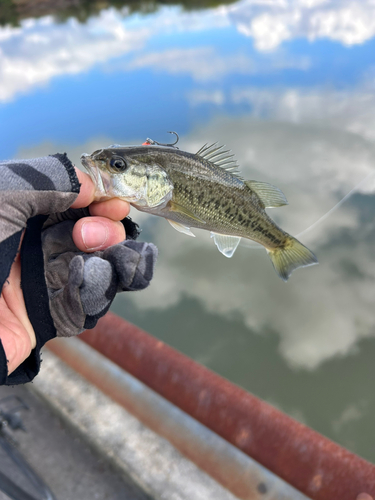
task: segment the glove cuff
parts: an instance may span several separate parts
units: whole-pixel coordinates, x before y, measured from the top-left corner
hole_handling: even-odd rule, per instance
[[[55,153],[57,154],[49,155],[50,156],[54,158],[55,158],[61,162],[61,163],[65,168],[69,176],[69,179],[71,183],[71,192],[79,194],[80,190],[80,185],[76,174],[74,165],[72,163],[68,158],[66,153]]]

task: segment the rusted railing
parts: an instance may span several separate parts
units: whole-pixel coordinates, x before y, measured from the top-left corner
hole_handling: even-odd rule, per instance
[[[112,399],[131,413],[150,429],[168,441],[187,458],[233,494],[223,497],[244,500],[311,500],[247,455],[158,394],[147,386],[78,338],[72,339],[56,339],[48,344],[49,349],[78,373]],[[179,470],[188,484],[190,475],[184,470]],[[165,484],[165,497],[169,499],[168,490],[169,484]],[[183,498],[193,498],[183,494]],[[126,469],[129,464],[124,464]],[[157,462],[161,459],[159,455]]]
[[[99,321],[96,327],[83,333],[80,338],[175,405],[218,434],[303,493],[315,500],[370,500],[375,497],[375,466],[331,441],[197,363],[133,325],[110,313]]]

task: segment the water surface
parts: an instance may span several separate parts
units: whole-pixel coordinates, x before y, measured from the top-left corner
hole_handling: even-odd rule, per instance
[[[154,282],[146,292],[118,296],[112,310],[188,355],[369,460],[375,461],[375,346],[374,309],[375,253],[374,193],[375,127],[375,21],[375,6],[370,0],[354,3],[343,0],[268,2],[244,0],[228,3],[208,3],[198,10],[196,3],[82,3],[77,7],[66,1],[66,9],[37,11],[31,2],[20,12],[12,6],[0,16],[0,154],[2,158],[26,157],[65,151],[78,165],[80,154],[114,143],[139,144],[149,137],[164,143],[169,139],[166,130],[179,131],[181,148],[194,153],[206,142],[222,141],[235,152],[244,178],[268,181],[284,190],[290,205],[269,211],[274,219],[295,236],[311,226],[357,185],[355,193],[334,213],[300,237],[317,255],[321,265],[296,271],[286,285],[277,276],[264,250],[240,246],[232,259],[226,259],[217,250],[207,232],[197,230],[195,240],[173,230],[166,221],[133,210],[132,216],[143,227],[142,239],[157,243],[160,253]]]

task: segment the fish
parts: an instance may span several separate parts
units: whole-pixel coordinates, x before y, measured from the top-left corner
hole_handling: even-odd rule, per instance
[[[189,236],[196,236],[190,228],[196,228],[210,231],[218,250],[227,258],[232,258],[242,238],[252,240],[264,246],[277,273],[283,281],[287,281],[295,269],[319,263],[313,252],[277,225],[266,212],[267,208],[280,207],[288,204],[285,195],[276,187],[266,182],[243,179],[238,169],[238,165],[230,151],[217,143],[201,147],[197,153],[184,152],[175,146],[178,140],[177,133],[173,132],[177,137],[177,141],[172,144],[162,144],[149,139],[141,145],[135,146],[114,145],[81,156],[81,161],[96,186],[95,200],[119,198],[127,201],[138,210],[165,218],[174,229]]]

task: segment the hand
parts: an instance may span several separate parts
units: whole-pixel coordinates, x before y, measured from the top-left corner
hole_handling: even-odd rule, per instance
[[[76,246],[83,252],[93,252],[99,250],[103,250],[124,240],[126,236],[123,224],[119,221],[126,217],[131,209],[128,203],[118,199],[114,199],[93,204],[95,188],[89,176],[81,171],[76,170],[81,187],[79,195],[70,208],[80,208],[88,206],[92,217],[85,217],[76,222],[73,232],[73,239]],[[12,266],[10,274],[3,288],[0,298],[0,336],[8,362],[8,374],[12,373],[30,354],[36,343],[35,333],[28,317],[21,287],[21,268],[19,252]]]

